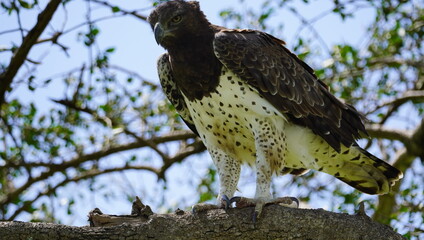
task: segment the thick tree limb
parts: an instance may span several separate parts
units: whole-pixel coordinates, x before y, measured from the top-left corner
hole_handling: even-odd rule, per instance
[[[367,125],[366,128],[371,137],[376,138],[392,140],[397,140],[403,143],[408,151],[410,155],[420,157],[424,156],[424,119],[422,119],[420,124],[413,130],[409,131],[405,130],[392,129],[386,128],[379,124]]]
[[[401,184],[404,179],[400,179],[392,188],[391,192],[387,194],[379,196],[377,208],[372,217],[372,219],[378,222],[385,224],[389,224],[391,220],[391,216],[397,206],[396,200],[395,196],[399,193]],[[407,153],[406,148],[402,149],[393,165],[395,167],[403,172],[407,170],[411,165],[415,157]]]
[[[6,239],[59,239],[63,240],[70,239],[170,239],[293,239],[336,240],[341,239],[345,240],[354,239],[372,239],[399,240],[404,238],[389,227],[375,222],[360,214],[356,215],[341,214],[320,210],[288,208],[276,205],[266,206],[256,225],[252,223],[251,218],[253,208],[235,209],[224,210],[220,209],[210,210],[206,212],[194,213],[178,210],[174,213],[168,214],[155,214],[146,206],[134,214],[117,216],[103,214],[97,209],[90,213],[90,218],[102,218],[105,225],[115,225],[107,227],[75,227],[46,223],[0,222],[0,236]]]
[[[424,119],[422,119],[421,122],[415,130],[410,135],[407,142],[403,144],[405,144],[405,148],[398,151],[397,156],[393,164],[393,166],[397,168],[403,172],[410,168],[414,160],[418,157],[424,160]],[[396,183],[396,185],[392,187],[392,192],[388,194],[379,196],[377,208],[373,216],[374,220],[379,222],[388,224],[390,217],[394,211],[396,205],[396,201],[395,197],[400,190],[400,186],[402,182],[402,179]]]
[[[383,126],[379,124],[366,124],[366,129],[369,134],[372,138],[395,140],[402,142],[404,144],[409,144],[411,132],[409,131],[388,128]]]
[[[0,108],[3,104],[5,99],[6,90],[7,92],[13,80],[19,69],[25,61],[32,47],[37,41],[39,37],[42,33],[50,21],[53,15],[56,11],[58,7],[62,0],[51,0],[46,7],[38,16],[37,22],[35,26],[31,29],[23,40],[21,46],[17,49],[12,58],[10,62],[6,71],[0,74]]]

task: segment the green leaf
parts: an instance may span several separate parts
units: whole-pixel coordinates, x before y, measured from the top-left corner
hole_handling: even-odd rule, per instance
[[[224,10],[226,11],[222,11],[219,13],[220,17],[226,17],[230,15],[232,13],[228,10]]]
[[[111,9],[113,13],[119,12],[121,9],[117,6],[113,6]]]
[[[29,9],[33,8],[34,5],[22,0],[19,0],[20,5],[24,8]]]
[[[135,162],[137,160],[137,156],[136,155],[132,155],[129,160],[131,162]]]
[[[106,48],[106,52],[111,53],[115,51],[115,48],[112,47],[107,49]]]
[[[112,107],[111,106],[106,104],[107,105],[100,105],[99,108],[106,112],[106,113],[112,111]]]
[[[265,20],[269,18],[273,11],[273,8],[269,8],[271,9],[268,9],[268,11],[260,15],[259,19],[258,20],[259,23],[263,23]]]

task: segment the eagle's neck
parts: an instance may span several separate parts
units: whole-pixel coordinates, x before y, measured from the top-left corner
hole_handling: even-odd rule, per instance
[[[172,71],[178,87],[189,100],[197,99],[201,99],[205,96],[209,96],[212,91],[214,91],[218,83],[222,65],[215,55],[213,49],[213,42],[215,31],[212,27],[209,26],[194,36],[188,36],[168,50],[172,67]]]

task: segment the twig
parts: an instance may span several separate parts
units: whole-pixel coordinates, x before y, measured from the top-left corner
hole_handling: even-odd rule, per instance
[[[1,35],[9,33],[12,33],[18,31],[22,31],[20,30],[27,32],[28,32],[28,30],[22,29],[18,29],[20,28],[16,29],[11,29],[0,32],[0,36]]]
[[[119,12],[123,13],[125,15],[131,15],[139,19],[146,21],[147,19],[147,17],[139,14],[135,11],[133,11],[123,10],[122,8],[118,7],[119,8]],[[104,1],[94,0],[90,0],[90,2],[94,2],[111,8],[112,9],[117,7],[116,5],[112,5],[109,3]]]
[[[47,42],[51,42],[55,45],[59,46],[65,53],[68,57],[70,56],[68,52],[69,47],[67,47],[64,45],[58,42],[58,38],[64,33],[60,32],[55,32],[52,37],[44,39],[39,40],[35,43],[38,44],[39,44]]]
[[[156,152],[163,160],[165,162],[169,161],[169,159],[170,159],[168,155],[161,151],[155,143],[149,140],[145,139],[141,137],[140,137],[134,133],[127,129],[124,129],[124,132],[129,135],[130,135],[135,138],[138,142],[140,142],[144,143]]]
[[[158,87],[158,84],[156,84],[151,81],[147,80],[138,73],[133,71],[129,70],[117,65],[110,64],[107,66],[111,69],[114,69],[125,73],[131,76],[133,76],[141,80],[143,84],[153,87]]]
[[[312,23],[305,18],[300,14],[298,12],[295,8],[289,8],[289,10],[305,25],[302,25],[300,26],[298,31],[297,36],[299,35],[301,31],[305,26],[308,27],[313,34],[316,38],[321,44],[326,51],[329,56],[331,52],[331,51],[327,44],[323,39],[316,29],[312,26]],[[317,19],[313,20],[316,21]]]
[[[424,102],[424,91],[422,90],[411,90],[403,92],[402,96],[396,98],[392,100],[384,102],[377,106],[372,110],[366,113],[367,114],[373,113],[374,112],[384,107],[390,106],[390,110],[388,111],[393,111],[392,109],[396,110],[397,109],[402,105],[407,102],[410,101],[415,101]]]

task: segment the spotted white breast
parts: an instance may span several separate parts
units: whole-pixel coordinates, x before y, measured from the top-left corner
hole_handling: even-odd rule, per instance
[[[253,165],[257,159],[257,152],[258,148],[266,148],[266,155],[264,160],[270,164],[273,171],[278,173],[284,169],[291,168],[297,169],[305,167],[304,161],[308,154],[304,155],[302,160],[295,152],[299,152],[300,143],[305,140],[312,142],[315,135],[309,134],[303,134],[302,131],[308,132],[308,130],[294,125],[288,122],[285,116],[276,109],[254,89],[230,71],[224,68],[217,87],[215,91],[199,100],[194,100],[190,101],[185,97],[188,109],[198,132],[201,138],[209,150],[215,148],[219,148],[232,157],[241,162],[246,162],[250,165]]]

